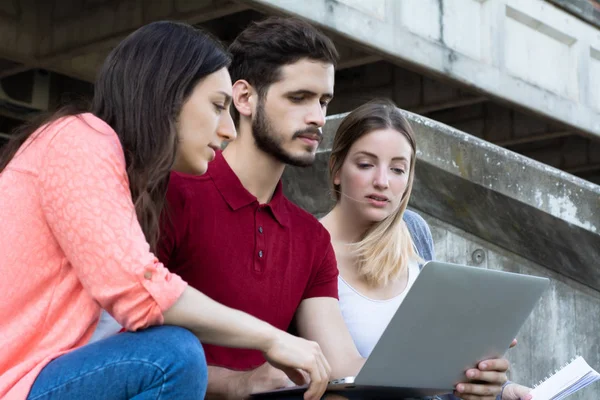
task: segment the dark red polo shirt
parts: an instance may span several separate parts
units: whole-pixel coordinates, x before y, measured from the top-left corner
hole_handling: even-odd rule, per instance
[[[167,197],[169,222],[164,218],[158,257],[171,271],[176,273],[191,285],[218,302],[251,314],[283,330],[287,330],[301,301],[313,297],[338,297],[337,280],[338,270],[329,234],[314,217],[291,202],[283,195],[281,182],[279,182],[271,201],[261,205],[254,196],[245,189],[222,155],[218,153],[205,175],[195,177],[172,172]],[[253,369],[266,361],[259,351],[204,345],[208,364],[239,370]]]

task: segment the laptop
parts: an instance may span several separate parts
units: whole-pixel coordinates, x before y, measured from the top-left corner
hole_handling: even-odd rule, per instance
[[[364,393],[369,398],[406,398],[438,395],[451,392],[457,383],[465,381],[464,372],[485,359],[501,358],[504,354],[549,284],[549,279],[540,277],[434,261],[426,263],[362,368],[356,376],[330,381],[327,392],[351,392]],[[255,394],[253,398],[274,398],[279,396],[304,393],[306,385]]]

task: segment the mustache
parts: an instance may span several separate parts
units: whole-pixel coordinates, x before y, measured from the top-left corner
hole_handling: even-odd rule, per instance
[[[314,135],[318,137],[318,141],[321,142],[323,138],[323,134],[321,130],[321,128],[315,127],[307,127],[307,128],[295,132],[293,135],[292,139],[295,139],[303,135]]]

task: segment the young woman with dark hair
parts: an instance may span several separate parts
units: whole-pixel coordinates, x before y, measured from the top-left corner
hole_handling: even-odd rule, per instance
[[[0,155],[0,316],[0,398],[15,399],[151,399],[201,399],[206,391],[207,369],[201,342],[261,350],[269,362],[297,379],[307,372],[312,384],[306,398],[318,398],[324,391],[330,369],[318,345],[290,335],[248,315],[216,303],[164,268],[154,255],[170,170],[202,175],[222,143],[237,137],[229,111],[232,83],[227,69],[231,58],[215,40],[188,25],[170,22],[157,22],[142,27],[122,41],[110,54],[99,72],[91,109],[85,113],[65,108],[46,120],[34,122],[21,129]],[[89,345],[102,309],[107,311],[128,331]]]

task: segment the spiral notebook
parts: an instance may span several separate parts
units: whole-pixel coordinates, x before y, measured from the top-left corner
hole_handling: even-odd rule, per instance
[[[583,358],[579,356],[574,359],[569,363],[549,377],[534,388],[531,393],[535,400],[562,400],[600,379],[600,374],[588,365]]]

